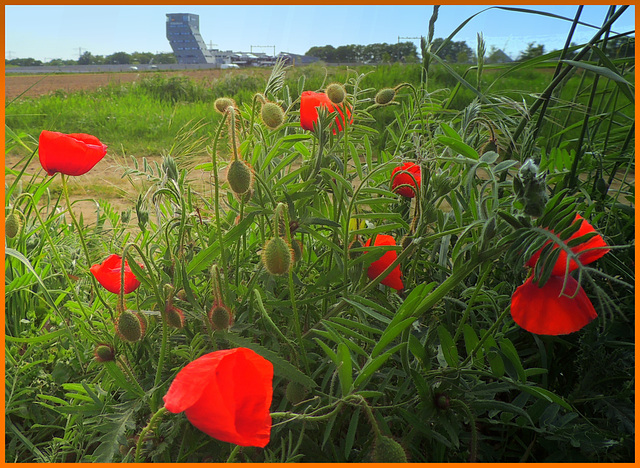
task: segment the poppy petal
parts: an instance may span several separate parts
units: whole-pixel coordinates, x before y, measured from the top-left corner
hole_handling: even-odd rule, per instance
[[[534,281],[531,275],[513,294],[511,304],[511,314],[515,322],[527,331],[541,335],[559,335],[571,333],[579,330],[596,318],[597,314],[591,302],[573,277],[568,276],[565,289],[561,296],[564,280],[563,276],[551,276],[541,289]],[[577,289],[577,294],[573,297]]]
[[[90,271],[102,286],[109,291],[115,294],[120,294],[120,289],[122,257],[116,254],[112,254],[100,264],[93,265],[90,269]],[[125,259],[124,290],[125,295],[139,288],[140,283],[131,270]]]
[[[302,128],[309,131],[313,131],[313,125],[318,121],[318,107],[326,107],[329,112],[336,110],[339,115],[335,119],[338,131],[342,131],[345,120],[344,113],[340,107],[334,105],[325,93],[321,93],[310,91],[304,91],[301,96],[300,107],[300,123]],[[345,110],[351,124],[353,120],[350,108],[347,106]],[[334,128],[332,133],[336,134],[336,129]]]
[[[184,411],[188,419],[194,426],[214,438],[239,445],[263,447],[269,443],[272,422],[269,411],[272,399],[273,364],[248,348],[237,348],[229,350],[217,351],[201,357],[190,363],[178,373],[164,398],[165,406],[168,411],[175,413]]]
[[[368,277],[372,280],[376,278],[390,265],[397,259],[397,252],[392,250],[384,253],[380,258],[369,265],[367,272]],[[402,275],[399,264],[381,281],[381,284],[391,287],[397,290],[403,289]],[[379,234],[375,237],[374,246],[389,245],[396,245],[395,239],[389,235]],[[364,246],[371,246],[371,239],[368,239]]]
[[[41,165],[48,175],[53,175],[58,172],[72,176],[78,176],[86,173],[94,167],[106,154],[107,146],[101,143],[97,137],[82,133],[66,134],[44,130],[40,133],[38,151]]]
[[[597,260],[610,251],[607,247],[607,245],[602,236],[598,234],[585,242],[571,248],[572,252],[577,255],[581,263],[585,265]],[[590,233],[596,232],[595,228],[579,214],[577,213],[573,223],[581,222],[579,230],[570,237],[566,242]],[[552,271],[552,275],[557,276],[564,276],[566,272],[567,259],[567,255],[565,251],[561,250]],[[534,268],[540,256],[543,247],[535,252],[533,256],[526,262],[526,266]],[[569,272],[578,268],[577,263],[573,260],[569,260]],[[548,244],[552,241],[547,241],[544,245]],[[555,249],[560,248],[555,245]]]
[[[393,192],[401,195],[407,198],[414,198],[419,186],[421,182],[421,170],[420,166],[412,162],[405,162],[404,164],[393,169],[391,177],[391,187]]]

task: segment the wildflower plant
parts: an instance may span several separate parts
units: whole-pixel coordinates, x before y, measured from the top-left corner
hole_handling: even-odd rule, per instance
[[[188,145],[177,144],[157,162],[134,159],[124,171],[136,190],[130,201],[137,223],[98,202],[102,214],[94,226],[77,214],[69,192],[69,160],[54,148],[35,149],[25,165],[44,149],[43,171],[31,177],[22,169],[6,187],[7,216],[20,209],[22,225],[6,242],[7,452],[17,461],[144,462],[376,462],[525,461],[626,459],[631,450],[629,349],[633,338],[627,323],[633,323],[632,220],[619,195],[593,200],[584,188],[567,183],[560,145],[550,150],[519,128],[522,109],[506,97],[493,95],[451,71],[459,86],[476,90],[460,111],[450,107],[460,88],[432,90],[428,75],[439,61],[424,41],[422,80],[369,85],[370,75],[352,70],[323,84],[285,78],[292,71],[279,61],[262,89],[243,100],[230,96],[212,100],[205,160],[190,166]],[[375,127],[389,109],[394,112],[381,133]],[[537,131],[561,132],[550,120]],[[189,175],[195,168],[205,174],[197,185]],[[619,411],[612,422],[602,399]],[[588,368],[596,356],[612,365]],[[585,168],[583,176],[592,182],[598,170]],[[63,184],[57,193],[50,187],[59,178]],[[620,146],[617,162],[629,156]],[[20,388],[26,377],[35,383]],[[496,152],[483,147],[494,141]]]

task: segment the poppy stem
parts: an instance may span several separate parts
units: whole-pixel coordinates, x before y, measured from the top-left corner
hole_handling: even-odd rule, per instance
[[[480,349],[484,344],[484,343],[493,333],[502,322],[510,310],[510,305],[505,308],[496,321],[489,329],[480,340],[475,347],[463,361],[460,365],[460,368],[464,367]]]
[[[217,162],[217,145],[228,114],[225,112],[219,125],[213,141],[212,154],[212,163],[214,182],[214,208],[216,228],[218,240],[218,243],[223,271],[227,272],[227,265],[223,247],[223,238],[220,219],[219,186],[219,182]]]
[[[156,424],[159,420],[167,411],[165,407],[161,407],[161,408],[157,410],[151,418],[148,424],[141,431],[136,444],[135,456],[134,459],[135,463],[139,463],[140,459],[141,451],[143,442],[148,432],[153,429]]]
[[[62,187],[66,205],[69,214],[76,229],[83,248],[83,251],[87,260],[87,267],[91,266],[91,260],[83,233],[83,232],[71,208],[71,204],[68,191],[66,176],[61,174]],[[93,283],[96,296],[109,312],[113,319],[113,312],[111,307],[103,298],[100,292],[100,288],[96,278],[92,275],[90,275],[92,283]],[[81,308],[83,308],[81,301],[76,297],[77,301]],[[35,210],[38,215],[40,214]]]

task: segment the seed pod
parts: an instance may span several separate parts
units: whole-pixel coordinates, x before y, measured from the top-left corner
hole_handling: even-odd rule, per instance
[[[407,462],[407,456],[403,447],[391,437],[380,435],[375,440],[371,456],[373,463],[394,463]]]
[[[19,234],[22,228],[22,216],[19,211],[14,210],[6,217],[5,222],[5,233],[7,237],[12,238]]]
[[[291,381],[287,384],[286,391],[286,397],[288,401],[294,405],[298,405],[302,401],[304,400],[308,393],[308,388],[297,382]]]
[[[107,362],[115,360],[115,351],[113,347],[109,344],[101,343],[96,346],[94,350],[94,356],[98,362]]]
[[[235,104],[236,105],[234,100],[230,98],[222,97],[224,98],[218,98],[214,103],[214,107],[219,113],[224,114],[226,111],[228,107],[235,107]]]
[[[325,91],[326,94],[333,103],[338,104],[342,103],[346,97],[346,92],[344,88],[341,84],[337,83],[333,83],[328,85]]]
[[[130,342],[137,342],[143,338],[146,330],[146,318],[135,312],[124,310],[118,317],[116,323],[116,330],[119,336],[124,340]]]
[[[217,330],[227,330],[231,325],[233,320],[228,308],[221,304],[215,304],[210,310],[208,314],[209,320],[213,328]]]
[[[285,240],[280,237],[274,237],[267,242],[262,252],[262,260],[265,267],[270,274],[275,275],[283,275],[289,273],[293,260],[294,254],[292,248]]]
[[[395,89],[391,88],[383,88],[376,94],[375,99],[375,103],[379,105],[385,105],[390,103],[395,97],[396,93]]]
[[[437,393],[434,395],[435,405],[438,409],[445,410],[449,409],[450,405],[450,399],[446,394],[442,393]]]
[[[182,329],[184,326],[185,320],[185,316],[183,311],[173,306],[166,308],[165,312],[165,316],[167,321],[167,324],[175,328]]]
[[[261,117],[266,126],[272,129],[276,129],[282,125],[284,121],[285,117],[284,111],[278,104],[271,102],[267,102],[262,106],[261,113]]]
[[[231,164],[227,172],[227,179],[232,190],[237,195],[241,195],[249,191],[251,187],[253,179],[253,174],[252,170],[247,163],[239,159],[235,159]]]

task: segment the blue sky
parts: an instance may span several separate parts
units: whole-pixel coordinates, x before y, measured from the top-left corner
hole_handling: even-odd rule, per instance
[[[221,5],[139,6],[117,5],[64,6],[46,5],[5,5],[5,58],[30,57],[47,62],[54,58],[77,59],[81,52],[88,51],[95,55],[107,55],[117,52],[171,52],[165,36],[166,13],[192,13],[200,15],[200,31],[206,43],[222,50],[250,51],[251,46],[275,46],[276,53],[283,51],[303,54],[312,46],[383,43],[395,43],[401,38],[426,36],[433,7],[429,5]],[[488,46],[497,46],[514,58],[531,42],[545,45],[545,51],[562,48],[570,26],[569,22],[536,15],[492,9],[476,15],[453,39],[462,40],[475,50],[477,33],[482,32]],[[445,5],[440,8],[434,37],[446,37],[466,19],[487,7],[479,5]],[[601,25],[608,9],[608,5],[585,5],[581,20],[596,26]],[[573,18],[578,5],[535,5],[522,7]],[[615,32],[626,32],[635,29],[635,8],[633,4],[614,25]],[[576,42],[587,42],[595,30],[581,25],[574,35]],[[254,51],[272,53],[274,49],[253,47]]]

